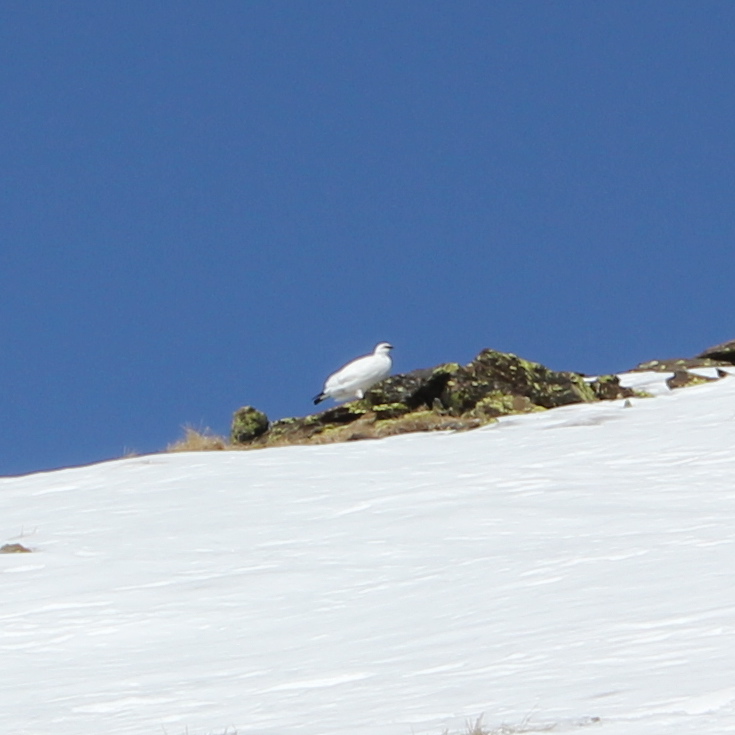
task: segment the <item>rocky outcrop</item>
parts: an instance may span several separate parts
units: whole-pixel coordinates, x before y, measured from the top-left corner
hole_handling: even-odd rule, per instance
[[[672,376],[666,379],[666,383],[669,388],[673,390],[678,388],[687,387],[717,380],[719,378],[713,377],[706,377],[687,370],[676,370]]]
[[[593,390],[578,373],[555,372],[537,363],[526,361],[514,355],[485,349],[469,365],[459,368],[453,375],[442,398],[443,402],[450,411],[459,415],[472,411],[479,411],[486,415],[516,412],[506,398],[528,399],[522,403],[530,408],[551,408],[574,403],[593,401],[597,399]]]
[[[729,365],[735,365],[735,340],[732,340],[709,348],[697,356],[697,358],[714,360]]]
[[[632,369],[632,372],[650,371],[661,372],[669,372],[686,371],[691,369],[728,366],[729,363],[719,360],[699,356],[694,358],[675,358],[660,360],[651,360],[639,364]]]
[[[631,372],[651,371],[674,373],[665,381],[670,389],[677,389],[712,381],[727,375],[725,368],[731,368],[735,363],[735,339],[708,349],[693,358],[677,358],[658,360],[651,360],[638,364]],[[714,375],[707,375],[705,368],[715,368]]]
[[[268,424],[266,417],[250,407],[238,411],[233,422],[232,439],[234,443],[262,446],[303,443],[322,443],[380,437],[409,432],[443,430],[463,430],[477,427],[495,420],[498,416],[536,411],[577,403],[631,397],[634,391],[621,387],[616,376],[606,376],[592,380],[574,372],[558,372],[511,354],[485,349],[468,365],[450,363],[387,378],[369,390],[363,399],[344,404],[310,416],[284,419]],[[254,412],[261,415],[255,434],[252,428]]]
[[[309,416],[283,419],[270,423],[264,414],[249,406],[239,409],[233,419],[231,441],[236,445],[258,447],[291,444],[325,443],[375,438],[411,432],[445,430],[459,431],[478,427],[504,415],[540,411],[570,404],[628,398],[639,394],[631,389],[622,387],[617,376],[607,375],[591,379],[575,372],[559,372],[509,353],[486,349],[467,365],[448,363],[387,378],[370,389],[363,399],[343,404]],[[735,363],[735,340],[709,349],[695,357],[648,361],[635,367],[632,371],[657,371],[674,373],[666,382],[672,389],[716,379],[693,372],[698,368],[718,368],[717,376],[724,377],[723,367],[731,368]]]
[[[266,415],[262,412],[250,406],[246,406],[237,410],[234,415],[231,430],[231,441],[236,444],[243,444],[251,442],[267,432],[269,428],[269,421]]]

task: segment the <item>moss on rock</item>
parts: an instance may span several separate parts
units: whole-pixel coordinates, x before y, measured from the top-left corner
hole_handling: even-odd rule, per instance
[[[405,403],[389,403],[371,406],[371,410],[379,420],[387,420],[397,418],[411,412],[410,408]]]
[[[368,414],[370,410],[364,401],[356,401],[334,407],[322,412],[304,417],[282,419],[272,423],[268,432],[255,440],[254,444],[260,446],[291,443],[295,444],[308,443],[314,437],[353,423]]]
[[[403,404],[410,412],[424,408],[432,408],[434,401],[441,396],[448,382],[453,374],[460,369],[459,365],[453,364],[446,364],[432,368],[414,371],[410,373],[392,376],[380,382],[366,393],[365,400],[369,406],[374,406]]]
[[[490,394],[481,399],[468,414],[472,416],[485,419],[497,417],[505,415],[547,410],[535,404],[526,396],[507,394],[498,391]]]
[[[262,412],[250,406],[246,406],[237,410],[233,417],[231,432],[231,441],[234,443],[248,443],[267,432],[269,427],[269,421],[266,415]]]
[[[553,371],[538,363],[528,361],[511,354],[485,348],[473,361],[450,376],[442,396],[442,402],[451,412],[460,415],[472,410],[486,397],[499,394],[526,397],[536,406],[548,408],[574,403],[596,401],[597,397],[581,376],[575,373]]]

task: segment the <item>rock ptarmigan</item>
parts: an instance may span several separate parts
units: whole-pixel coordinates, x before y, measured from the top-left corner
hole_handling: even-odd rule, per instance
[[[389,375],[392,367],[392,361],[389,353],[393,346],[386,342],[380,342],[371,354],[356,358],[328,377],[321,393],[313,399],[315,405],[329,397],[337,401],[343,401],[353,398],[361,399],[369,388]]]

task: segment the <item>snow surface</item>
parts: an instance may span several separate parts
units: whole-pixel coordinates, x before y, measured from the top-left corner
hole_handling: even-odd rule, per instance
[[[21,541],[35,553],[0,556],[0,698],[0,732],[10,735],[234,734],[283,735],[404,735],[466,731],[466,722],[481,715],[488,731],[505,723],[526,731],[639,735],[735,733],[735,377],[670,393],[662,388],[660,375],[627,376],[639,385],[659,386],[659,398],[573,406],[505,420],[469,433],[408,435],[379,441],[241,452],[154,455],[0,481],[0,543]]]

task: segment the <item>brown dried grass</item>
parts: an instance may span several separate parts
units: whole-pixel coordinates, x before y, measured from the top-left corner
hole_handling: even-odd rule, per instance
[[[184,437],[167,446],[166,452],[184,452],[207,451],[220,451],[233,448],[225,438],[217,435],[207,428],[201,431],[189,426],[184,426]]]

